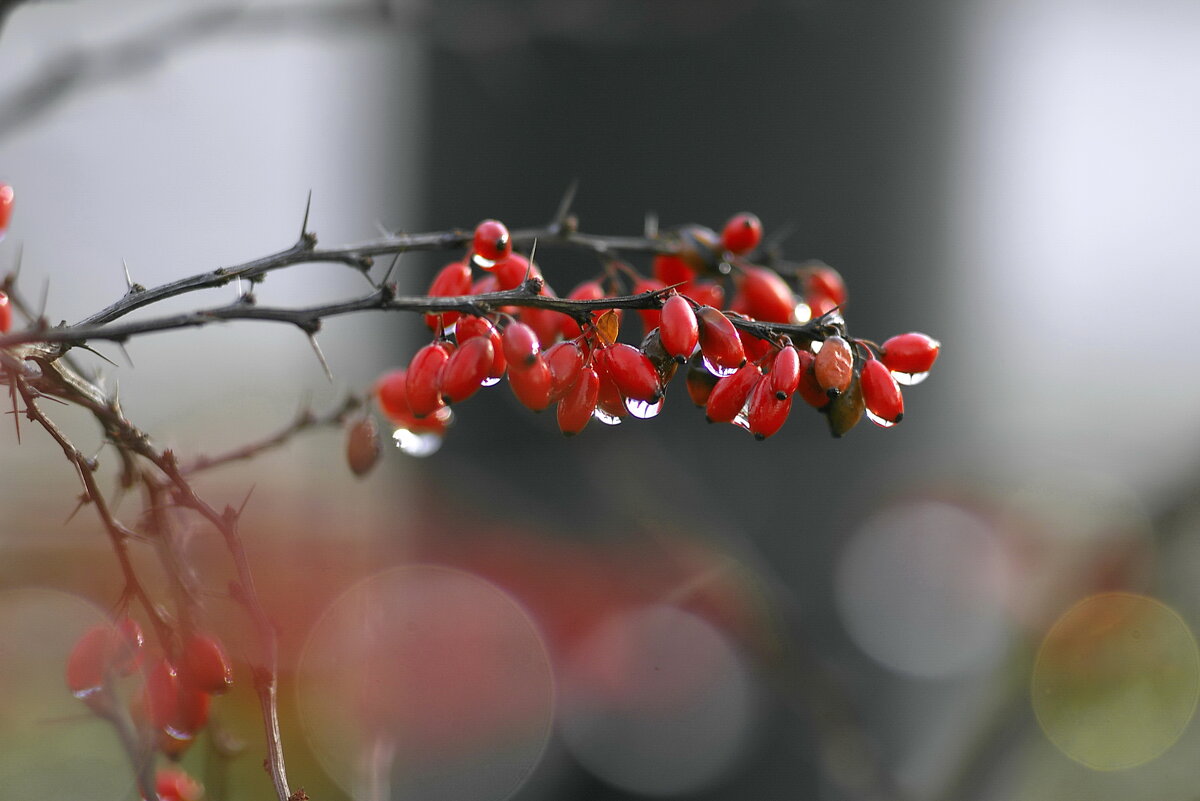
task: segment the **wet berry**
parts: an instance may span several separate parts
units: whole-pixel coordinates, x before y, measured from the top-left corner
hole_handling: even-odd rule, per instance
[[[904,409],[903,398],[900,388],[892,374],[884,364],[876,359],[870,359],[862,367],[860,381],[865,408],[874,423],[883,427],[889,427],[901,421]]]
[[[705,406],[707,421],[714,423],[732,422],[742,410],[756,385],[762,380],[762,373],[755,363],[747,363],[733,373],[718,380],[708,396]]]
[[[731,217],[724,226],[721,237],[721,243],[726,250],[735,255],[742,255],[755,249],[762,240],[762,224],[757,216],[749,212],[742,212]]]
[[[663,305],[660,317],[660,336],[663,347],[667,353],[681,363],[687,360],[698,345],[699,339],[699,331],[697,318],[690,304],[683,296],[676,294],[667,298]]]
[[[544,359],[539,353],[532,362],[519,369],[513,368],[511,364],[507,375],[510,386],[514,394],[523,405],[534,411],[540,411],[549,406],[552,378],[550,371]]]
[[[449,358],[449,349],[445,342],[433,342],[423,347],[415,353],[409,364],[407,374],[407,398],[409,409],[416,418],[423,418],[431,414],[444,405],[440,390],[441,372]]]
[[[813,368],[817,383],[827,392],[834,395],[845,391],[852,379],[854,359],[851,344],[840,336],[834,335],[825,339],[815,358]]]
[[[880,358],[888,369],[895,372],[911,374],[920,374],[928,372],[932,367],[940,352],[940,342],[922,333],[911,332],[892,337],[885,341],[880,347]]]
[[[511,238],[507,227],[499,221],[489,219],[479,223],[475,229],[472,244],[473,252],[477,258],[476,263],[485,268],[491,267],[494,263],[507,257],[511,252]]]
[[[505,328],[501,336],[504,355],[511,370],[521,370],[532,366],[539,356],[541,349],[541,344],[537,332],[527,323],[518,321],[510,324]]]
[[[721,369],[735,369],[741,366],[746,360],[744,349],[737,330],[725,315],[714,307],[706,306],[700,308],[696,313],[699,326],[699,344],[704,357],[712,364]]]
[[[662,389],[657,371],[651,361],[638,349],[623,343],[618,343],[597,352],[596,357],[601,360],[623,397],[651,403],[656,402],[661,395]]]
[[[768,379],[764,378],[754,388],[747,402],[746,415],[749,430],[756,439],[761,441],[775,434],[785,423],[790,412],[792,402],[790,395],[780,399],[777,395]]]
[[[788,345],[780,350],[775,357],[771,368],[770,377],[771,389],[776,393],[776,397],[780,400],[787,398],[795,392],[799,384],[801,376],[800,369],[801,364],[799,353],[794,346]]]
[[[442,400],[447,404],[461,402],[474,394],[488,377],[493,365],[495,353],[490,337],[477,336],[466,339],[450,356],[441,370],[440,389]]]
[[[582,367],[575,382],[558,402],[557,413],[558,424],[563,434],[571,437],[584,429],[592,417],[598,401],[600,382],[599,376],[593,366]]]

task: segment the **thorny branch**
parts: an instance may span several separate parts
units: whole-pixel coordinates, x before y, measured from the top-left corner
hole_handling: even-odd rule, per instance
[[[225,453],[181,464],[173,452],[155,447],[149,436],[126,418],[117,399],[82,374],[70,351],[96,339],[121,343],[135,336],[236,320],[277,322],[292,325],[313,338],[326,318],[366,311],[440,312],[449,310],[485,315],[514,305],[559,311],[583,322],[599,309],[659,309],[672,288],[594,300],[572,300],[541,294],[543,280],[534,275],[512,290],[457,297],[400,296],[392,283],[378,283],[369,275],[376,258],[415,250],[438,251],[465,249],[472,232],[457,230],[419,234],[395,234],[340,248],[317,248],[317,238],[307,227],[307,210],[299,239],[287,249],[231,267],[222,267],[150,288],[131,283],[127,293],[107,307],[73,325],[52,327],[21,298],[11,274],[0,284],[30,323],[25,329],[0,336],[0,383],[14,387],[24,403],[26,416],[47,431],[75,467],[83,485],[81,505],[93,505],[107,532],[124,576],[126,596],[137,598],[151,619],[161,641],[170,641],[175,623],[151,599],[139,581],[129,557],[129,541],[145,538],[115,518],[96,482],[97,461],[82,454],[43,411],[38,399],[52,398],[88,410],[122,460],[122,487],[127,489],[139,480],[144,486],[151,515],[151,535],[166,544],[159,556],[169,574],[176,569],[167,540],[170,526],[157,514],[167,504],[193,512],[220,533],[238,577],[230,588],[254,624],[262,653],[253,671],[267,745],[267,766],[279,801],[295,798],[289,787],[279,724],[277,692],[278,645],[275,629],[259,597],[239,529],[240,511],[228,506],[220,510],[201,497],[188,481],[191,475],[235,461],[249,459],[314,427],[342,424],[363,402],[353,396],[320,417],[305,408],[292,422],[273,435]],[[372,283],[372,291],[358,297],[303,308],[260,307],[249,292],[232,304],[134,321],[122,319],[130,313],[168,299],[245,280],[253,287],[274,272],[305,263],[343,264],[361,272]],[[679,253],[686,243],[674,232],[659,233],[652,225],[642,237],[604,236],[580,232],[569,210],[571,190],[550,225],[512,232],[515,246],[554,245],[590,251],[606,262],[628,253]],[[819,340],[845,329],[836,311],[803,324],[760,323],[730,315],[735,325],[760,337]],[[190,626],[192,600],[185,585],[177,586],[183,628]],[[152,775],[129,745],[143,789]],[[795,275],[809,265],[776,264],[778,270]]]

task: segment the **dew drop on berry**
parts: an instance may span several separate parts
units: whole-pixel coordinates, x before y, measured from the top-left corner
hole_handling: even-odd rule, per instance
[[[734,425],[748,432],[751,430],[747,409],[744,405],[742,409],[738,413],[731,422]]]
[[[929,375],[929,371],[914,373],[893,372],[892,375],[897,384],[905,386],[912,386],[922,383]]]
[[[874,424],[883,428],[889,428],[896,425],[896,421],[890,421],[874,413],[869,409],[865,409],[865,414]]]
[[[483,379],[480,386],[485,388],[493,386],[500,382],[502,376],[490,376]]]
[[[631,415],[640,419],[650,419],[657,416],[661,412],[664,402],[664,398],[660,397],[657,402],[651,403],[630,398],[626,398],[624,402]]]
[[[723,377],[734,374],[740,368],[736,367],[723,368],[718,366],[709,360],[706,356],[702,356],[703,366],[711,373],[719,377]]]
[[[430,456],[437,452],[443,444],[444,438],[441,434],[433,432],[417,433],[404,428],[396,428],[392,435],[396,445],[399,449],[408,455],[421,458]]]
[[[593,417],[602,423],[611,426],[619,425],[623,422],[623,418],[613,415],[597,406],[593,413]]]

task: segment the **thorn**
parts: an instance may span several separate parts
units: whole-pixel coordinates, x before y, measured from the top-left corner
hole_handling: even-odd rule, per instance
[[[300,234],[300,242],[306,242],[311,236],[308,230],[308,225],[311,206],[312,194],[311,187],[308,192],[302,223]]]
[[[394,255],[392,262],[383,278],[380,280],[380,286],[384,286],[391,277],[403,253],[399,252]]]
[[[45,320],[45,314],[48,303],[48,295],[50,282],[48,277],[44,283],[42,295],[40,303],[40,309],[36,319],[40,320]]]
[[[659,222],[656,212],[647,211],[644,221],[644,236],[648,239],[654,239],[658,237],[659,231]]]
[[[124,357],[128,363],[130,367],[135,367],[135,365],[128,350],[123,342],[116,342],[117,346]]]
[[[79,498],[75,507],[64,520],[61,524],[65,526],[70,523],[82,508],[87,504],[89,500],[86,494],[82,494]]]
[[[380,236],[391,238],[393,234],[381,221],[377,220],[373,223]]]
[[[569,214],[578,186],[578,177],[571,181],[560,202],[553,221],[554,225],[560,228],[565,225],[566,220]]]
[[[20,418],[18,411],[15,381],[10,375],[10,380],[15,382],[9,384],[9,391],[11,396],[13,417],[18,445],[21,445]]]
[[[134,285],[126,259],[122,258],[125,279],[127,284],[127,293],[134,293]]]
[[[76,346],[95,355],[112,366],[117,367],[117,364],[94,348],[85,344],[81,344]],[[124,345],[119,346],[124,350]]]
[[[11,283],[15,284],[20,274],[23,262],[23,255],[24,247],[23,243],[18,243],[17,247],[16,260],[15,265],[11,274]]]
[[[236,518],[240,519],[247,505],[255,491],[256,485],[252,485],[246,495],[238,509],[235,516]]]
[[[322,367],[329,382],[333,384],[334,378],[332,372],[316,338],[315,334],[310,334],[308,338],[311,346],[320,362]]]

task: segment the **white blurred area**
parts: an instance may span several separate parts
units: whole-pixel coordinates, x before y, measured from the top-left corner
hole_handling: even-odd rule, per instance
[[[979,0],[964,14],[955,137],[959,146],[951,172],[949,233],[954,297],[964,341],[953,343],[966,373],[960,401],[975,448],[1023,467],[1068,457],[1146,488],[1161,484],[1195,463],[1200,437],[1200,374],[1191,368],[1200,278],[1200,228],[1196,226],[1200,180],[1200,4],[1175,0]]]
[[[317,11],[363,8],[365,3],[304,3],[309,22],[284,26],[255,22],[281,3],[120,1],[110,2],[27,3],[15,10],[3,31],[0,98],[7,98],[76,55],[79,69],[64,73],[77,86],[0,137],[0,179],[17,188],[11,232],[0,246],[0,270],[9,270],[23,249],[20,290],[36,304],[45,293],[49,321],[76,321],[118,299],[125,289],[124,259],[135,282],[150,286],[273,253],[292,244],[298,236],[307,195],[312,192],[311,226],[323,245],[335,246],[378,236],[377,223],[411,230],[421,224],[418,189],[425,59],[417,37],[390,26],[346,23]],[[303,334],[282,325],[239,323],[137,337],[127,345],[131,364],[115,345],[96,344],[116,368],[85,355],[85,362],[102,367],[109,387],[118,385],[129,418],[182,455],[217,452],[268,435],[289,422],[306,397],[318,413],[369,382],[395,355],[394,321],[380,315],[359,315],[330,321],[319,340],[336,378],[331,385]],[[6,432],[0,502],[21,501],[33,520],[65,518],[76,488],[60,453],[39,431],[25,431],[23,448],[9,447],[12,431]],[[370,287],[360,274],[339,265],[305,265],[268,278],[256,291],[261,305],[302,305],[364,294]],[[285,457],[268,458],[258,477],[291,482],[291,492],[323,479],[316,467],[341,459],[341,434],[329,431],[289,445]],[[149,37],[145,62],[108,79],[89,57],[189,18],[196,23],[174,46]],[[180,298],[137,313],[143,317],[231,302],[238,289],[230,287]],[[94,428],[81,418],[72,429],[84,451],[99,446]],[[234,469],[228,483],[244,494],[247,474]],[[301,517],[324,512],[298,508]],[[241,7],[242,18],[222,12]]]

